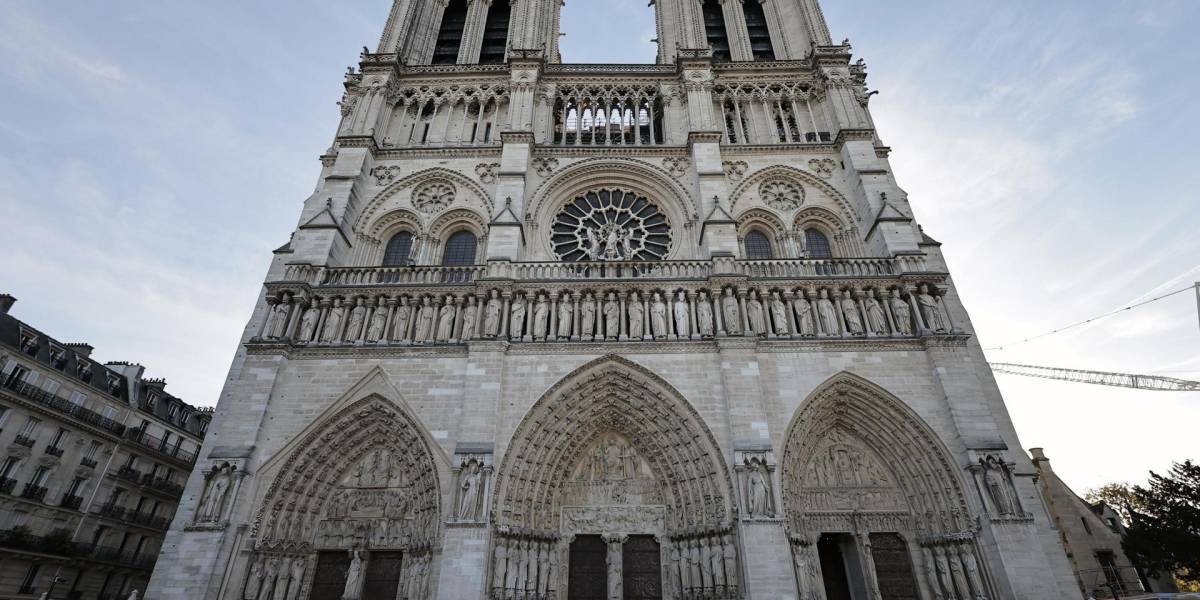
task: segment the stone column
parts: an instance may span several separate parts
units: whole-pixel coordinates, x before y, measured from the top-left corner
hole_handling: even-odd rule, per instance
[[[932,333],[927,326],[921,313],[920,308],[916,301],[913,286],[905,286],[904,290],[907,295],[907,298],[915,325],[915,332],[918,337],[929,335]]]
[[[608,600],[623,600],[623,544],[628,536],[621,534],[607,534],[602,536],[603,541],[607,544]]]
[[[617,338],[620,341],[627,341],[629,338],[627,320],[626,301],[626,297],[624,293],[618,294],[619,310],[619,330]]]
[[[742,324],[741,325],[743,334],[748,337],[755,337],[758,332],[753,331],[750,325],[748,317],[748,313],[746,305],[746,296],[748,292],[745,290],[739,290],[737,293]]]
[[[730,49],[730,53],[732,61],[753,61],[753,56],[741,0],[720,0]]]
[[[267,309],[264,316],[260,321],[258,325],[257,331],[253,338],[261,340],[265,334],[268,326],[274,318],[275,312],[275,307],[280,303],[279,299],[273,296],[266,297]]]
[[[650,301],[651,293],[647,292],[642,296],[643,308],[643,340],[653,340],[653,335],[650,312]]]
[[[841,304],[842,294],[849,292],[836,291],[831,299],[834,305],[840,332],[838,333],[842,337],[849,337],[849,332],[846,325],[843,309]]]

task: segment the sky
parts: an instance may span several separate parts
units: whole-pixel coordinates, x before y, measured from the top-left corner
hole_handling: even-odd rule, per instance
[[[147,364],[147,377],[166,377],[169,391],[198,406],[215,403],[274,249],[286,241],[319,172],[318,156],[329,146],[337,123],[342,75],[364,45],[375,48],[390,0],[197,2],[186,0],[79,2],[0,0],[0,214],[4,215],[0,289],[19,298],[12,314],[64,341],[90,341],[98,358]],[[1023,344],[1010,343],[1200,281],[1200,192],[1195,184],[1200,134],[1200,3],[1189,0],[1018,0],[1006,2],[826,0],[823,7],[835,40],[848,38],[869,67],[873,114],[899,180],[927,233],[939,240],[980,339],[990,360],[1200,378],[1200,333],[1195,296],[1190,292],[1063,334]],[[1111,481],[1138,481],[1185,458],[1200,459],[1200,393],[1148,392],[997,375],[1024,448],[1044,446],[1057,472],[1079,491]],[[653,9],[643,0],[570,0],[564,10],[562,52],[566,62],[653,62]]]

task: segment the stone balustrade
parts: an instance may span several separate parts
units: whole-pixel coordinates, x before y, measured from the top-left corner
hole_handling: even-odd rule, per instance
[[[919,256],[888,259],[667,261],[651,263],[519,263],[497,262],[478,267],[330,268],[290,266],[284,280],[268,284],[268,315],[253,341],[308,346],[400,345],[417,346],[464,343],[470,340],[501,340],[511,342],[665,342],[748,336],[770,340],[908,338],[960,332],[942,302],[946,291],[943,274],[923,272],[924,262]]]

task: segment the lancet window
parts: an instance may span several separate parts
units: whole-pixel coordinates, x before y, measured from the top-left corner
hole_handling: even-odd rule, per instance
[[[480,64],[496,64],[505,62],[511,11],[509,0],[494,0],[488,9],[484,30],[480,56]]]
[[[475,265],[478,242],[476,236],[468,231],[458,231],[450,236],[446,242],[441,265],[448,266]]]
[[[447,90],[441,89],[432,91],[411,89],[402,92],[397,100],[397,108],[385,144],[397,146],[440,145],[490,145],[498,143],[500,129],[504,126],[507,115],[507,89],[481,86]]]
[[[570,87],[566,86],[560,89],[555,105],[554,142],[561,145],[578,146],[645,145],[662,144],[664,139],[662,101],[655,86]]]
[[[386,247],[382,266],[407,266],[413,264],[412,255],[414,237],[412,233],[404,231],[396,234],[390,239]]]
[[[715,61],[731,61],[729,38],[724,18],[724,14],[719,0],[705,0],[702,4],[702,10],[707,40]]]
[[[453,64],[457,63],[467,17],[467,5],[466,0],[450,0],[444,11],[433,53],[432,64]]]
[[[816,143],[831,141],[831,133],[821,130],[813,111],[811,91],[803,85],[776,84],[768,86],[746,85],[718,86],[715,93],[725,125],[724,142],[732,144]]]
[[[743,9],[752,52],[754,60],[759,61],[775,60],[775,55],[771,40],[768,26],[761,0],[749,0],[743,4]]]
[[[770,259],[774,258],[770,241],[765,234],[757,230],[753,230],[746,234],[744,241],[746,259]]]
[[[819,230],[814,228],[809,228],[804,231],[806,252],[808,258],[832,258],[833,256],[829,240],[825,234]]]

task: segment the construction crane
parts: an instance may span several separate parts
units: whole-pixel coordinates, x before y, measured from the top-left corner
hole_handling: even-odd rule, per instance
[[[1091,384],[1130,388],[1154,391],[1200,391],[1200,382],[1150,375],[1095,371],[1006,363],[989,363],[994,372],[1023,376]]]

